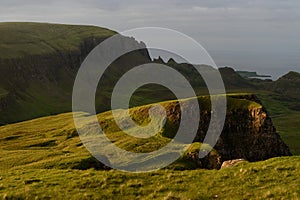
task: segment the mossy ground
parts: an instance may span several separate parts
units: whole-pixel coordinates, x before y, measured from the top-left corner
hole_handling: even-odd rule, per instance
[[[186,170],[162,169],[154,172],[133,174],[110,170],[97,170],[93,169],[83,170],[84,166],[79,166],[83,160],[88,160],[92,157],[82,144],[75,130],[71,113],[66,113],[0,127],[0,196],[9,199],[45,199],[50,198],[63,199],[166,199],[297,199],[300,195],[299,187],[300,183],[300,156],[274,158],[266,161],[253,163],[245,162],[231,168],[219,170]],[[140,140],[134,141],[141,147],[131,146],[132,138],[124,137],[124,133],[116,131],[116,127],[112,124],[107,128],[110,139],[115,140],[121,147],[137,151],[149,151],[171,140],[161,136],[147,142]],[[231,108],[261,106],[248,100],[241,100],[229,97],[229,104],[234,103]],[[100,122],[111,119],[111,112],[106,112],[98,115]],[[147,123],[147,115],[133,115],[137,122]],[[133,114],[147,112],[145,107],[133,108]],[[198,149],[200,144],[190,146],[191,151]],[[192,163],[181,163],[185,168]],[[205,103],[207,97],[202,97]],[[169,104],[176,103],[172,100]],[[157,146],[148,144],[157,144]]]
[[[261,162],[253,163],[243,163],[231,168],[219,170],[186,170],[184,171],[164,170],[148,173],[129,174],[112,170],[108,171],[84,170],[40,169],[10,170],[0,171],[0,194],[7,199],[96,199],[298,199],[300,195],[299,187],[300,183],[300,157],[288,157],[276,158]]]

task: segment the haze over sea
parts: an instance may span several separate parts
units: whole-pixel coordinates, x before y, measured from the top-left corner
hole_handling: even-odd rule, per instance
[[[269,52],[260,52],[238,51],[224,51],[208,50],[210,54],[218,66],[230,66],[237,70],[255,71],[259,74],[264,75],[271,75],[273,80],[275,80],[290,71],[295,71],[300,72],[300,52],[293,51],[287,52],[284,54]]]

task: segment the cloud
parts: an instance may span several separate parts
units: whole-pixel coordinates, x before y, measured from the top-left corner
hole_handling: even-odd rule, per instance
[[[212,53],[222,51],[237,52],[258,52],[258,55],[268,52],[283,56],[289,52],[300,52],[300,41],[298,37],[300,34],[300,0],[294,0],[189,0],[167,0],[163,1],[157,0],[148,1],[138,0],[125,1],[117,0],[54,0],[50,1],[34,0],[2,0],[0,10],[0,19],[3,21],[42,21],[59,23],[90,24],[106,27],[119,31],[127,30],[127,29],[146,26],[157,26],[174,29],[182,32],[194,38]],[[227,56],[221,64],[226,64],[227,60],[239,59],[231,53],[232,58],[226,54]],[[300,63],[300,60],[293,57],[294,60],[289,63]],[[239,65],[244,62],[240,60]]]

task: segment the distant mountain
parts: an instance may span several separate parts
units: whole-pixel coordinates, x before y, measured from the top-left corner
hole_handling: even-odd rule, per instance
[[[277,92],[285,95],[297,97],[300,97],[300,73],[291,71],[285,75],[279,78],[279,79],[272,83],[272,85],[271,89],[275,92]]]
[[[288,107],[293,110],[298,110],[300,111],[300,73],[291,71],[277,80],[267,85],[267,89],[268,89],[279,95],[279,98],[284,101],[287,101],[294,102]]]
[[[228,67],[223,67],[225,68],[219,68],[219,70],[222,76],[226,89],[229,91],[233,89],[243,89],[241,90],[250,89],[255,89],[256,87],[255,85],[251,83],[252,82],[244,78],[232,68]]]
[[[71,111],[72,100],[71,100],[73,84],[79,67],[90,51],[105,39],[116,34],[117,32],[103,28],[91,26],[66,25],[37,23],[0,23],[0,125],[59,113]],[[138,42],[133,38],[123,37],[127,44],[134,45],[138,45],[142,50],[131,52],[115,60],[105,72],[99,83],[102,87],[97,90],[96,99],[96,108],[97,112],[101,112],[110,110],[110,96],[115,85],[121,76],[129,70],[136,66],[147,63],[163,63],[175,69],[185,76],[195,90],[197,96],[209,94],[206,85],[201,76],[192,65],[184,63],[177,63],[172,59],[165,63],[162,59],[153,60],[151,59],[144,43]],[[299,77],[293,73],[289,74],[274,82],[244,78],[232,68],[225,67],[219,69],[223,79],[225,86],[227,92],[254,92],[257,90],[267,90],[285,94],[294,98],[299,98]],[[166,88],[158,85],[150,84],[137,89],[130,101],[132,107],[176,98],[173,93]],[[201,65],[202,70],[216,70],[209,66]]]

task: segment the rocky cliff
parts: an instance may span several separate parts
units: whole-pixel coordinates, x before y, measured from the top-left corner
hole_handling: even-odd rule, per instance
[[[288,147],[282,140],[276,130],[266,109],[255,95],[247,95],[243,96],[239,96],[238,99],[244,99],[244,101],[255,101],[259,106],[252,106],[247,109],[230,109],[228,110],[224,128],[220,138],[215,148],[222,156],[222,160],[228,160],[242,158],[251,161],[255,161],[264,160],[272,157],[281,156],[287,156],[291,155]]]
[[[198,151],[194,151],[187,154],[183,159],[193,162],[197,167],[206,168],[220,168],[223,161],[235,159],[244,159],[250,161],[259,161],[268,159],[274,157],[291,155],[289,148],[282,140],[276,130],[266,109],[255,95],[244,95],[231,95],[227,97],[228,102],[227,109],[226,118],[223,130],[217,143],[213,148],[215,149],[208,156],[202,159],[198,159]],[[179,126],[181,114],[180,113],[180,104],[172,102],[173,103],[163,103],[167,110],[168,117],[165,129],[162,133],[163,136],[172,138]],[[209,99],[206,97],[199,97],[201,113],[198,132],[194,142],[200,144],[202,143],[206,134],[210,120],[211,111],[210,110]],[[132,114],[135,116],[138,115],[145,115],[146,112],[139,109],[139,113]],[[188,101],[184,105],[183,109],[190,109]]]
[[[211,169],[219,169],[224,161],[235,159],[244,159],[250,161],[258,161],[279,156],[287,156],[291,155],[289,149],[284,143],[276,132],[268,113],[258,100],[255,95],[229,95],[227,101],[227,113],[226,122],[220,138],[212,151],[205,158],[199,159],[199,149],[205,145],[203,150],[206,151],[210,150],[208,144],[202,144],[210,118],[210,101],[208,97],[199,97],[201,116],[199,123],[199,127],[196,137],[184,155],[169,168],[186,169],[204,168]],[[102,169],[100,164],[93,159],[78,136],[73,123],[72,113],[67,113],[63,114],[50,116],[0,127],[0,144],[3,159],[0,160],[0,167],[4,167],[9,168],[24,165],[31,168],[69,168],[84,169],[91,168]],[[139,153],[144,152],[151,152],[161,148],[168,144],[177,132],[181,115],[178,101],[168,101],[160,103],[166,108],[167,117],[165,126],[156,135],[146,139],[133,137],[123,132],[116,124],[111,112],[106,112],[98,114],[99,122],[107,137],[118,146],[125,150]],[[146,125],[150,122],[148,113],[150,105],[143,106],[130,109],[131,117],[139,124]],[[188,100],[183,102],[183,109],[188,109],[188,112],[194,112]],[[127,122],[122,115],[116,115],[125,123]],[[18,156],[18,162],[13,161],[16,157],[16,152]],[[191,116],[188,121],[196,122]],[[128,123],[127,129],[133,128]],[[110,148],[107,153],[111,153]]]
[[[251,162],[265,160],[274,157],[291,155],[289,148],[282,140],[277,132],[267,111],[256,96],[243,94],[244,95],[231,95],[227,96],[227,110],[225,123],[221,135],[213,149],[206,157],[199,159],[199,151],[201,146],[204,145],[203,151],[210,152],[210,144],[203,144],[211,117],[210,98],[206,96],[198,97],[200,108],[200,121],[198,122],[193,118],[189,117],[188,121],[189,125],[186,127],[191,127],[194,123],[199,123],[199,127],[195,138],[192,145],[188,149],[186,153],[174,164],[173,168],[188,169],[200,168],[215,169],[219,169],[224,161],[236,159],[243,159]],[[181,101],[181,108],[178,101],[173,101],[161,102],[161,104],[166,110],[166,122],[161,131],[154,136],[146,139],[135,138],[124,133],[116,124],[113,117],[110,112],[98,114],[101,126],[108,138],[116,143],[116,145],[128,151],[139,152],[151,152],[163,147],[177,134],[181,119],[181,109],[186,111],[189,116],[195,116],[191,114],[196,111],[195,110],[189,99]],[[130,109],[131,116],[136,123],[143,125],[149,124],[149,117],[148,113],[150,106],[147,105]],[[124,117],[121,110],[118,116],[118,121],[125,126],[127,131],[136,130]],[[157,113],[160,117],[162,113]]]

